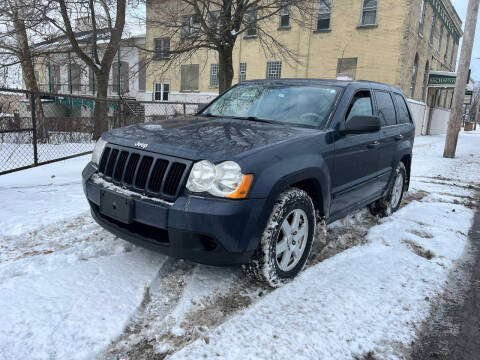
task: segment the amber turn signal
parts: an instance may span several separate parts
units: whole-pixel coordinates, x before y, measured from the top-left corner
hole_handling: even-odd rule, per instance
[[[253,181],[253,175],[249,174],[247,175],[243,175],[242,181],[239,187],[232,193],[224,197],[234,199],[244,199],[247,195],[249,191],[251,185]]]

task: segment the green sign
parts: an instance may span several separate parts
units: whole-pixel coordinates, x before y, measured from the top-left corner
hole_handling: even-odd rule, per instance
[[[455,87],[456,80],[456,76],[454,75],[440,74],[434,74],[430,73],[429,76],[428,82],[428,86],[433,87]]]

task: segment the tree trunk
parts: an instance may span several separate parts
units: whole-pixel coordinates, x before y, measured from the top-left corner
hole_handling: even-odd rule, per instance
[[[37,92],[39,91],[37,81],[35,75],[33,59],[30,48],[24,20],[20,19],[16,13],[13,20],[16,37],[21,53],[18,59],[21,61],[22,75],[26,89],[32,91]],[[41,141],[45,141],[47,137],[47,130],[45,124],[45,119],[43,111],[43,107],[39,97],[32,95],[30,96],[35,96],[35,111],[37,126],[37,138]]]
[[[462,105],[464,101],[468,75],[471,59],[479,6],[479,0],[469,0],[463,41],[459,63],[452,107],[450,115],[443,157],[448,158],[454,158],[458,140],[458,135],[461,127],[462,117]]]
[[[219,48],[218,47],[219,66],[219,72],[218,76],[219,80],[219,92],[220,94],[227,90],[231,87],[234,74],[233,65],[233,45],[227,45]]]
[[[109,74],[108,71],[102,71],[96,75],[96,79],[97,99],[104,99],[104,101],[95,101],[94,111],[93,118],[93,135],[95,141],[102,135],[102,133],[108,130],[108,110],[106,101],[108,94],[108,78]]]

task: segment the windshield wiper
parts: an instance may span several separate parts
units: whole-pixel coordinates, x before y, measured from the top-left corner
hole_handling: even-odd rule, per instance
[[[197,116],[210,117],[219,117],[219,116],[208,113],[206,114],[201,114]]]
[[[252,121],[266,123],[270,124],[274,124],[275,122],[273,121],[262,119],[252,116],[244,117],[232,116],[234,117],[230,117],[234,119],[245,120]]]

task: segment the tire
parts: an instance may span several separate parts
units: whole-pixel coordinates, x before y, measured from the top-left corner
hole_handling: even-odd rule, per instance
[[[312,201],[305,191],[292,187],[281,194],[275,204],[258,247],[249,263],[244,266],[244,271],[248,277],[265,283],[272,287],[280,286],[296,276],[303,268],[309,255],[316,229],[316,219],[314,206]]]
[[[406,170],[405,166],[403,162],[399,162],[395,171],[395,175],[390,188],[385,196],[371,204],[370,204],[369,208],[371,213],[378,216],[385,217],[390,215],[399,209],[401,202],[403,198],[407,176]]]

